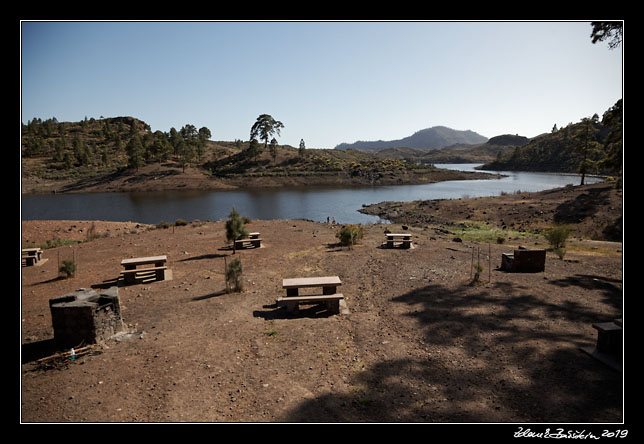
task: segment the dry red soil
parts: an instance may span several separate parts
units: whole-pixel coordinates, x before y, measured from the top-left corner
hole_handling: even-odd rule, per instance
[[[251,221],[249,230],[261,232],[263,247],[236,252],[243,265],[243,292],[226,293],[223,262],[234,257],[226,242],[224,222],[197,223],[165,229],[133,224],[94,222],[95,240],[85,241],[92,221],[22,221],[22,244],[75,237],[85,242],[44,250],[44,264],[21,268],[21,422],[254,422],[599,423],[623,421],[623,375],[581,351],[581,347],[594,345],[598,334],[591,324],[623,317],[622,243],[572,244],[563,260],[549,250],[544,273],[510,273],[499,270],[501,254],[511,252],[519,243],[509,238],[503,245],[456,242],[442,230],[426,224],[408,227],[415,247],[408,250],[382,248],[385,230],[402,231],[401,224],[366,226],[363,240],[351,249],[337,246],[336,226],[301,220]],[[76,359],[43,359],[56,354],[48,300],[82,288],[112,285],[118,277],[122,258],[166,254],[174,279],[118,287],[123,319],[130,333],[96,346]],[[349,312],[331,316],[314,305],[292,316],[276,304],[283,278],[339,275]],[[74,278],[60,278],[58,261],[75,257],[79,268]],[[480,283],[472,283],[472,260],[484,266]],[[543,241],[520,241],[528,248],[547,248]]]

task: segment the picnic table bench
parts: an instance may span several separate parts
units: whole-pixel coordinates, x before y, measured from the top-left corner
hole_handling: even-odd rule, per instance
[[[545,265],[546,251],[542,249],[537,249],[531,250],[524,247],[520,247],[514,250],[513,254],[502,253],[502,262],[501,269],[510,272],[543,272],[545,269]]]
[[[125,268],[119,274],[123,276],[125,283],[134,283],[136,279],[136,274],[148,274],[153,273],[157,280],[165,280],[166,276],[167,268],[166,264],[168,256],[162,255],[161,256],[157,256],[123,259],[120,264]],[[151,267],[137,268],[140,265],[151,265]]]
[[[235,249],[241,248],[245,248],[251,246],[254,248],[260,248],[262,239],[260,237],[260,232],[252,232],[254,233],[249,233],[249,237],[247,238],[235,240]]]
[[[338,276],[326,276],[322,277],[299,278],[283,279],[282,287],[286,290],[286,296],[278,298],[278,304],[282,303],[286,305],[287,312],[291,313],[299,311],[299,304],[325,304],[328,311],[335,314],[340,313],[340,302],[345,297],[340,293],[336,293],[336,288],[342,284]],[[300,295],[299,289],[318,288],[322,287],[322,294]]]
[[[394,248],[398,244],[402,248],[411,248],[411,234],[399,233],[386,233],[386,240],[387,238],[386,244],[387,248]]]
[[[39,263],[42,259],[42,248],[26,248],[22,250],[21,255],[21,259],[24,259],[27,266],[31,266]]]

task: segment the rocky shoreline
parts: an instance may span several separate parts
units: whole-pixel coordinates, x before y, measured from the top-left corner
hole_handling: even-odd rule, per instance
[[[392,222],[420,227],[431,225],[452,226],[462,224],[482,224],[501,230],[538,233],[545,229],[555,225],[564,224],[572,227],[576,236],[583,238],[618,242],[622,240],[622,215],[623,209],[622,190],[617,188],[610,181],[595,184],[580,186],[570,186],[537,192],[521,192],[499,196],[476,198],[429,200],[409,202],[383,202],[363,207],[360,211]]]

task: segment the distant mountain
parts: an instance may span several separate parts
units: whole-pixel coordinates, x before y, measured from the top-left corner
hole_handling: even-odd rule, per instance
[[[438,149],[453,145],[475,144],[479,144],[487,142],[487,138],[475,132],[468,130],[464,131],[456,130],[442,126],[437,126],[425,129],[418,131],[412,135],[402,139],[386,141],[381,140],[375,141],[358,141],[354,143],[342,143],[336,146],[335,149],[380,150],[391,148],[412,148],[428,150]]]

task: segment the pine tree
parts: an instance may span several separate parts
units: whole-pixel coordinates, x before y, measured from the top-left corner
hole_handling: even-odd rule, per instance
[[[134,167],[137,172],[139,167],[144,165],[144,149],[141,140],[138,136],[134,136],[128,143],[126,147],[126,150],[128,158],[128,167]]]
[[[597,158],[600,153],[602,145],[596,139],[596,133],[595,124],[597,124],[598,117],[596,114],[590,118],[584,118],[581,122],[578,131],[573,138],[574,147],[573,152],[581,155],[582,159],[579,165],[579,174],[581,174],[581,185],[584,185],[585,179],[585,175],[596,171],[597,167]]]
[[[274,134],[280,135],[280,129],[284,127],[281,121],[276,121],[273,117],[267,114],[262,114],[257,119],[251,129],[250,135],[250,139],[259,139],[264,141],[264,149],[266,149],[270,137]]]
[[[273,156],[273,161],[277,161],[276,160],[278,153],[278,147],[277,140],[274,138],[273,138],[270,143],[269,147],[272,158]]]
[[[301,139],[299,145],[298,154],[299,152],[300,157],[303,157],[305,153],[306,147],[305,148],[305,143],[303,139]]]
[[[225,225],[226,233],[226,238],[228,242],[233,242],[233,254],[235,254],[235,241],[248,236],[248,232],[244,226],[244,220],[234,207],[229,214],[228,219]]]

